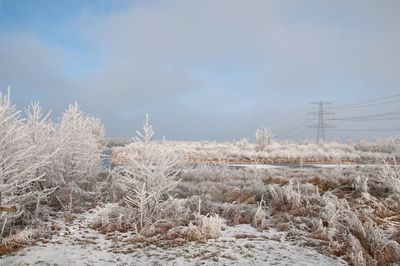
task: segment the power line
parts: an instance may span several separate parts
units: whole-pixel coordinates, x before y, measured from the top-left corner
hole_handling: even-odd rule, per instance
[[[308,116],[308,114],[304,114],[304,115],[300,117],[301,118],[292,122],[296,122],[297,121],[297,123],[292,123],[290,127],[286,127],[285,129],[280,132],[282,133],[276,136],[277,137],[287,137],[289,132],[295,131],[296,130],[307,125],[311,120],[313,120],[306,116]]]
[[[393,116],[397,116],[400,115],[400,111],[391,111],[393,112],[388,112],[376,114],[372,114],[360,116],[355,116],[351,117],[333,118],[327,120],[332,120],[351,121],[355,121],[360,120],[364,121],[369,120],[374,120],[375,117],[377,121],[378,120],[381,120],[391,118],[393,118]]]
[[[277,137],[286,137],[293,136],[292,132],[297,132],[297,133],[307,128],[305,126],[312,120],[306,120],[304,123],[297,125],[291,128],[284,132],[284,134],[277,135]]]
[[[311,130],[311,128],[303,127],[299,129],[296,132],[296,134],[292,134],[277,136],[280,137],[285,137],[287,138],[298,137],[299,133],[301,133],[307,130]]]
[[[400,120],[400,111],[396,111],[363,115],[343,117],[337,117],[333,118],[328,116],[334,114],[326,110],[343,111],[362,108],[367,108],[377,106],[381,106],[400,103],[400,93],[388,96],[376,98],[364,101],[355,102],[350,104],[334,105],[328,102],[315,102],[310,104],[317,105],[317,110],[313,112],[307,113],[314,116],[312,118],[308,118],[303,115],[289,125],[289,127],[284,128],[277,137],[283,137],[294,136],[293,131],[298,133],[306,128],[317,128],[316,142],[319,143],[326,140],[326,131],[328,128],[334,131],[346,131],[363,132],[394,131],[398,133],[399,129],[387,128],[374,128],[356,129],[336,128],[336,126],[327,124],[327,121],[358,122],[369,122],[376,121],[376,122],[392,120]],[[307,124],[313,121],[315,121],[315,124]]]
[[[347,122],[357,122],[374,121],[382,121],[395,120],[399,120],[400,118],[400,117],[389,117],[385,118],[373,118],[357,119],[329,119],[332,120]]]
[[[338,128],[340,129],[330,129],[333,131],[338,131],[355,132],[388,132],[390,131],[395,132],[399,132],[400,130],[400,129],[393,129],[388,128],[376,129],[342,129]]]
[[[400,93],[392,95],[383,97],[382,97],[369,100],[358,102],[353,103],[349,104],[337,105],[331,107],[335,108],[339,108],[348,107],[358,106],[371,103],[377,102],[388,99],[398,97],[400,97]]]
[[[332,107],[335,109],[348,110],[353,109],[357,109],[362,108],[375,106],[384,105],[395,103],[400,103],[400,100],[393,100],[395,101],[390,101],[378,103],[373,103],[361,105],[356,106],[344,107],[340,108]]]

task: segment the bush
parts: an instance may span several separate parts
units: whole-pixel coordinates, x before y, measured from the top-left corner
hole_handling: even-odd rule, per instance
[[[267,146],[271,145],[272,137],[272,133],[270,129],[268,128],[263,127],[258,129],[257,128],[256,135],[257,151],[264,151]]]
[[[52,192],[53,188],[47,189],[43,185],[44,179],[46,174],[44,170],[49,164],[54,155],[54,150],[38,141],[34,138],[40,133],[38,128],[32,126],[33,117],[28,117],[28,124],[22,119],[20,113],[10,101],[10,89],[7,94],[0,93],[0,186],[1,206],[16,206],[16,212],[0,212],[1,229],[0,239],[4,232],[8,230],[7,223],[15,223],[18,218],[28,219],[35,214],[37,215],[41,199],[46,198],[48,194]],[[40,132],[46,136],[48,132]]]
[[[25,109],[26,119],[22,118],[21,113],[10,101],[10,90],[5,94],[0,93],[0,180],[1,206],[15,206],[15,212],[0,212],[0,226],[1,230],[0,237],[10,229],[10,224],[18,226],[29,224],[33,219],[45,219],[49,217],[50,207],[50,201],[56,202],[62,205],[72,199],[79,202],[83,199],[80,195],[85,195],[88,200],[88,190],[94,191],[95,179],[101,169],[101,149],[100,142],[104,135],[104,131],[100,121],[79,111],[77,104],[70,106],[59,124],[54,124],[48,120],[49,114],[44,114],[38,103],[33,103]]]
[[[112,174],[113,178],[119,182],[123,183],[124,195],[124,202],[134,210],[139,218],[138,223],[141,229],[151,224],[161,211],[161,207],[160,203],[168,198],[168,193],[176,187],[178,183],[177,176],[179,172],[178,165],[180,160],[174,153],[168,152],[163,144],[158,144],[150,141],[154,134],[147,115],[143,127],[143,133],[137,132],[138,136],[133,143],[127,146],[123,162],[123,166],[115,168]]]

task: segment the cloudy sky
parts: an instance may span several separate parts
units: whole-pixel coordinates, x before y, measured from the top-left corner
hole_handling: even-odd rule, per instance
[[[306,128],[307,112],[313,111],[310,102],[322,100],[340,105],[393,95],[400,91],[400,0],[339,0],[335,1],[313,0],[272,1],[264,0],[153,0],[134,1],[116,0],[0,0],[0,89],[12,84],[14,101],[19,107],[36,100],[57,116],[72,102],[77,101],[85,112],[101,117],[109,137],[132,136],[141,125],[145,113],[149,113],[151,121],[159,137],[164,135],[169,139],[196,140],[229,140],[253,137],[256,128],[269,125],[278,138],[315,138],[315,129]],[[328,131],[329,138],[388,136],[400,133],[399,120],[369,122],[361,124],[331,121],[339,129],[380,129],[373,132]],[[346,117],[364,114],[374,114],[399,110],[399,102],[359,109],[332,109],[336,117]]]

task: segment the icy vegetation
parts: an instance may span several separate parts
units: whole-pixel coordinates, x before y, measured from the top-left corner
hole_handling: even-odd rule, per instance
[[[269,140],[260,136],[256,143],[249,143],[245,138],[239,141],[227,142],[206,141],[198,142],[188,142],[172,141],[156,142],[167,146],[169,150],[179,154],[187,161],[194,164],[199,163],[215,163],[224,162],[232,164],[300,164],[304,163],[321,164],[381,164],[383,160],[387,160],[395,156],[399,156],[400,142],[396,139],[381,140],[371,143],[362,142],[355,144],[349,144],[333,142],[317,144],[313,141],[294,142],[290,141],[277,141]],[[120,158],[124,158],[125,147],[116,147],[113,160],[115,164],[119,163]],[[388,146],[393,148],[384,148]]]
[[[102,148],[98,140],[103,138],[104,132],[103,127],[99,120],[85,114],[80,111],[77,104],[69,106],[58,123],[51,122],[48,118],[49,114],[44,114],[38,103],[32,103],[25,111],[25,116],[10,102],[10,90],[5,94],[0,94],[0,186],[2,211],[0,213],[0,240],[4,243],[13,243],[12,238],[27,226],[41,226],[43,222],[51,220],[51,216],[55,211],[81,209],[88,202],[93,201],[96,190],[96,184],[95,179],[101,170],[101,157]]]
[[[268,128],[263,127],[256,130],[256,138],[257,150],[262,151],[264,151],[267,146],[271,145],[272,139],[272,131]]]
[[[244,139],[238,142],[179,142],[153,139],[155,135],[147,114],[142,128],[130,142],[104,140],[104,129],[99,119],[83,113],[76,104],[70,105],[57,122],[52,122],[37,102],[33,103],[21,112],[13,105],[8,92],[0,95],[0,265],[54,264],[81,265],[146,265],[150,264],[171,265],[227,264],[234,265],[389,265],[400,261],[400,167],[398,163],[399,139],[382,140],[352,144],[330,143],[320,144],[273,141],[271,130],[262,127],[256,131],[256,144]],[[113,148],[112,168],[102,166],[104,145]],[[263,167],[262,163],[276,164],[276,167]]]
[[[162,211],[162,203],[167,199],[168,193],[176,187],[178,183],[176,176],[179,172],[179,168],[180,162],[179,157],[165,149],[163,145],[155,145],[151,140],[154,134],[147,115],[143,127],[143,133],[138,132],[134,142],[126,147],[126,151],[122,166],[115,168],[112,174],[113,182],[120,188],[124,203],[131,208],[131,212],[134,212],[138,218],[133,224],[136,228],[138,225],[140,230],[146,230],[152,223],[157,222],[155,218],[160,216]]]

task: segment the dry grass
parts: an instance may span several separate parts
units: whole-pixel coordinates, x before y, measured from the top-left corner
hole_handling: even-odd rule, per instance
[[[108,205],[92,222],[91,227],[97,229],[106,234],[109,232],[118,231],[122,232],[131,231],[137,233],[137,224],[135,223],[136,219],[131,211],[127,208],[117,205]]]
[[[29,228],[29,229],[25,228],[7,237],[3,238],[0,244],[0,256],[6,255],[15,252],[24,247],[30,244],[32,244],[39,235],[39,230]]]

